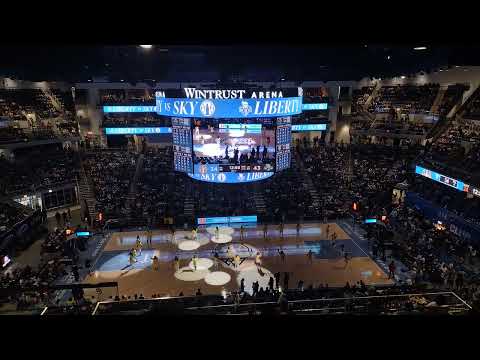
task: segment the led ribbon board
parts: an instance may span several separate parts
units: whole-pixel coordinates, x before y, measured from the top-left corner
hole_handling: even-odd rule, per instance
[[[152,113],[157,112],[157,106],[152,105],[146,106],[142,106],[129,105],[125,106],[103,106],[103,112],[106,113]],[[294,113],[288,115],[294,115],[302,112],[302,111],[319,110],[328,110],[328,103],[319,103],[317,104],[301,104],[301,111]],[[262,102],[269,101],[275,99],[246,99],[249,100],[253,100]],[[284,113],[282,113],[277,116],[288,116]],[[217,101],[225,101],[223,100],[214,100]],[[203,101],[198,99],[195,101]],[[290,98],[283,98],[286,99],[292,99]],[[186,100],[184,99],[177,99],[180,100]],[[275,116],[274,114],[269,116]],[[188,99],[191,100],[196,100],[194,99]],[[255,115],[251,117],[256,117]]]
[[[257,218],[256,214],[251,216],[244,216],[222,217],[217,217],[201,218],[197,218],[197,224],[200,225],[216,224],[233,223],[255,223],[257,222]]]
[[[465,189],[465,185],[462,181],[455,179],[451,178],[436,172],[422,167],[417,165],[415,168],[415,173],[428,178],[432,180],[454,188],[460,191],[464,191]]]
[[[157,114],[165,116],[196,118],[250,118],[269,117],[290,116],[302,113],[302,97],[259,99],[254,98],[242,99],[208,99],[204,100],[200,99],[170,98],[156,98]]]
[[[103,112],[106,113],[151,113],[156,112],[156,106],[152,105],[150,106],[103,106]]]
[[[292,125],[291,130],[292,131],[298,132],[307,131],[325,131],[326,129],[326,124],[298,124],[296,125]]]
[[[195,164],[194,167],[194,173],[188,173],[188,177],[189,176],[194,179],[208,182],[221,183],[238,183],[251,182],[265,179],[270,177],[274,174],[273,170],[272,172],[221,172],[218,164],[211,164],[207,165]]]
[[[328,103],[312,103],[310,104],[303,104],[302,109],[305,110],[327,110],[328,108]]]
[[[172,127],[136,127],[132,128],[128,127],[119,127],[117,128],[105,128],[106,135],[126,135],[171,134],[172,132]],[[236,130],[245,129],[249,133],[256,133],[261,131],[262,124],[219,124],[219,128],[222,130]],[[326,131],[326,124],[298,124],[291,126],[291,130],[296,132],[309,131]]]
[[[118,128],[105,128],[106,135],[123,135],[156,134],[172,134],[172,127],[132,127],[134,128],[128,127],[120,127]]]

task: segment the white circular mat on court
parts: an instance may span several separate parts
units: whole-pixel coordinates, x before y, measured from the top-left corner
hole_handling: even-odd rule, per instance
[[[219,234],[232,235],[233,235],[234,231],[235,230],[231,227],[223,226],[219,226]],[[209,234],[215,235],[216,226],[211,226],[206,229]]]
[[[200,243],[196,241],[190,240],[186,240],[181,242],[177,245],[180,250],[189,251],[198,249],[200,247]]]
[[[228,243],[232,241],[232,236],[224,234],[219,234],[219,235],[217,238],[214,234],[211,238],[211,241],[215,243],[223,244],[224,243]]]
[[[252,286],[253,282],[258,281],[259,283],[259,287],[263,287],[264,291],[268,287],[268,283],[270,278],[275,276],[267,269],[262,267],[257,268],[256,264],[250,266],[240,271],[237,277],[237,282],[239,285],[242,278],[245,280],[245,290],[250,293],[252,293]]]
[[[197,261],[197,270],[206,270],[213,266],[213,264],[214,264],[212,260],[208,258],[199,258]],[[190,269],[194,269],[193,263],[191,260],[188,266]]]
[[[179,271],[175,272],[174,276],[178,279],[184,281],[198,281],[206,277],[209,272],[208,270],[199,270],[195,271],[193,270],[189,267],[184,267],[179,269]]]
[[[174,241],[175,243],[179,243],[186,240],[190,240],[194,241],[192,238],[192,233],[191,231],[187,231],[181,230],[183,231],[176,231],[174,234]],[[209,241],[209,236],[206,235],[208,234],[201,233],[197,233],[196,240],[196,241],[200,243],[201,246],[207,244]]]
[[[208,274],[205,278],[205,282],[210,285],[218,286],[227,284],[231,279],[231,277],[228,273],[219,271],[215,271]]]

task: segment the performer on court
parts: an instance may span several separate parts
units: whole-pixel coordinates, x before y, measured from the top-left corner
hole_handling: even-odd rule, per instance
[[[197,272],[197,264],[198,260],[197,255],[194,255],[192,258],[192,264],[195,272],[196,270]]]
[[[136,258],[136,252],[134,248],[132,248],[129,253],[129,266],[131,266],[137,261]]]
[[[299,221],[296,226],[296,232],[297,238],[299,237],[300,233],[300,228],[301,226]]]
[[[152,268],[154,271],[158,271],[159,265],[159,260],[157,256],[154,256],[150,259],[152,259]]]
[[[175,256],[174,261],[174,266],[175,272],[178,272],[180,268],[180,262],[178,256]]]
[[[215,236],[218,241],[219,235],[219,228],[220,227],[216,226],[215,231]]]
[[[279,254],[281,258],[282,263],[285,263],[286,261],[286,255],[284,251],[282,250],[278,250]]]
[[[137,238],[135,246],[136,253],[139,255],[141,255],[142,249],[143,247],[143,243],[141,241],[139,236],[137,236]]]
[[[173,244],[175,236],[175,232],[173,226],[170,227],[171,237],[171,241]]]
[[[233,262],[235,254],[234,253],[233,249],[230,244],[227,249],[227,256],[229,260]]]
[[[240,256],[237,254],[236,256],[235,254],[234,261],[234,267],[237,268],[240,266],[241,260]]]
[[[284,229],[284,225],[283,220],[280,224],[280,229],[279,227],[280,235],[283,239]]]
[[[244,240],[244,227],[245,226],[241,225],[240,232],[240,239],[242,243]]]
[[[258,267],[262,266],[261,265],[261,256],[260,252],[257,252],[256,254],[255,261],[255,265]]]
[[[214,252],[214,256],[215,268],[217,269],[219,268],[220,262],[219,255],[217,251]]]
[[[348,265],[350,260],[350,256],[349,256],[348,252],[345,252],[344,256],[345,264],[345,269]]]
[[[197,230],[198,229],[194,228],[192,230],[192,240],[196,241],[197,239]]]
[[[266,241],[268,230],[268,225],[266,224],[264,224],[263,229],[263,236]]]
[[[307,256],[310,264],[314,263],[313,262],[313,253],[311,249],[308,252]]]

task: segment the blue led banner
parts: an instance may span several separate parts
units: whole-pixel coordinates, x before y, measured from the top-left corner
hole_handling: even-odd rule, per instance
[[[119,127],[117,128],[105,128],[106,135],[111,135],[154,134],[168,134],[172,133],[171,127],[146,127],[124,128]],[[219,128],[232,129],[230,130],[239,129],[247,129],[247,132],[254,132],[261,131],[262,124],[219,124]],[[326,124],[298,124],[291,126],[291,130],[296,132],[305,131],[326,131]]]
[[[305,110],[327,110],[328,108],[328,103],[314,103],[312,104],[303,104],[302,109]]]
[[[217,217],[201,218],[197,218],[197,224],[199,225],[218,224],[241,223],[256,223],[257,221],[257,217],[256,215],[253,215],[249,216],[244,216],[222,217]]]
[[[150,106],[103,106],[103,112],[106,113],[147,113],[156,112],[156,106],[152,105]]]
[[[87,231],[82,231],[80,232],[76,232],[77,237],[81,237],[85,236],[87,237],[91,235],[91,233]]]
[[[365,219],[364,223],[367,224],[372,223],[376,223],[377,221],[377,219],[373,218],[368,218],[370,219]]]
[[[128,106],[103,106],[103,113],[150,113],[157,112],[157,106],[154,105],[144,106],[126,105]],[[303,109],[307,111],[312,110],[328,110],[328,103],[319,103],[317,104],[301,104],[301,110],[300,111],[288,114],[283,112],[280,112],[275,115],[282,116],[293,115],[301,113]],[[272,100],[278,100],[282,98],[277,98],[275,99],[246,99],[249,103],[253,101],[257,102],[258,101],[262,103]],[[200,102],[203,100],[187,99],[175,99],[179,101],[183,100],[192,101],[196,101]],[[258,117],[256,116],[240,116],[236,115],[231,117]],[[301,98],[283,98],[286,99],[300,99],[300,103],[302,102]],[[226,101],[224,100],[208,100],[211,101]],[[262,109],[266,105],[264,104],[259,108]],[[285,110],[283,104],[282,106],[282,110]],[[236,101],[242,101],[244,100],[238,99]],[[246,113],[248,111],[248,107],[245,110]],[[222,116],[216,115],[214,117],[220,117]],[[267,116],[276,116],[274,115],[264,115]]]
[[[325,131],[326,129],[326,124],[298,124],[296,125],[292,125],[291,130],[294,131],[300,132],[303,131]]]
[[[468,186],[461,181],[456,179],[451,178],[436,172],[422,167],[417,165],[415,168],[415,173],[428,178],[432,180],[454,188],[460,191],[464,191],[468,192]]]
[[[205,100],[197,99],[167,98],[157,98],[156,102],[157,108],[157,114],[165,116],[205,118],[254,118],[265,117],[288,116],[302,113],[302,97],[291,97],[289,98],[257,99],[209,99]]]
[[[168,134],[172,133],[172,127],[138,127],[130,128],[126,127],[122,128],[121,126],[117,128],[105,128],[106,135],[132,135],[137,134],[135,135],[144,134]]]
[[[188,175],[192,178],[202,181],[218,183],[238,183],[251,182],[265,179],[273,175],[275,172],[219,172],[219,165],[215,164],[211,164],[206,166],[202,166],[199,164],[194,164],[194,174],[189,173]]]

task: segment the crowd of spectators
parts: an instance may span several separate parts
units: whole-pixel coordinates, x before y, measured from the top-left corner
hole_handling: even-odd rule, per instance
[[[17,120],[25,119],[25,113],[34,113],[41,118],[51,118],[59,116],[61,114],[55,108],[48,97],[43,92],[41,89],[0,89],[0,97],[2,105],[0,115],[11,116]]]
[[[353,114],[357,114],[363,111],[366,102],[372,93],[374,89],[373,85],[368,87],[363,87],[359,89],[354,89],[352,92],[352,98],[351,113]]]
[[[372,113],[387,113],[392,109],[396,109],[399,113],[414,114],[428,114],[438,93],[440,87],[439,84],[426,84],[419,86],[412,85],[384,86],[381,87],[376,97],[370,105],[368,110]]]
[[[4,202],[0,202],[0,235],[10,229],[16,224],[27,218],[31,213],[24,207],[20,205],[13,203]]]
[[[155,105],[155,94],[153,90],[145,89],[101,89],[100,92],[100,98],[103,106],[104,105]]]
[[[478,92],[478,91],[476,92],[478,93],[471,95],[475,97],[468,103],[466,108],[463,114],[463,117],[467,119],[478,120],[480,120],[480,96]]]
[[[399,235],[395,242],[394,256],[400,260],[409,270],[414,283],[428,282],[439,288],[454,290],[468,301],[472,300],[480,281],[478,277],[479,253],[479,245],[472,238],[470,241],[457,235],[438,224],[433,224],[419,211],[403,204],[393,210],[390,216],[392,227]]]
[[[116,151],[103,150],[99,151],[86,153],[83,163],[87,176],[93,183],[93,189],[97,202],[97,211],[104,215],[105,219],[118,217],[127,216],[128,212],[126,200],[129,193],[130,184],[135,174],[137,156],[134,152],[120,150]]]
[[[453,106],[457,104],[461,100],[464,93],[466,91],[469,89],[468,85],[458,84],[449,85],[445,92],[441,103],[439,106],[439,113],[442,115],[447,115],[452,110]]]
[[[305,165],[306,170],[312,179],[320,199],[320,207],[324,217],[331,218],[344,217],[348,215],[353,202],[359,202],[365,212],[374,212],[379,205],[387,203],[390,198],[393,187],[398,183],[403,181],[406,177],[408,160],[415,156],[415,148],[400,150],[389,146],[375,145],[358,145],[343,146],[338,144],[330,146],[316,142],[311,146],[308,142],[303,144],[297,144],[297,151]]]
[[[38,147],[28,148],[21,152],[17,151],[14,159],[7,159],[4,157],[0,157],[0,171],[2,175],[0,179],[0,194],[11,194],[20,191],[36,189],[71,183],[74,181],[78,173],[78,161],[73,150],[68,147],[64,149],[60,146],[55,144]]]

